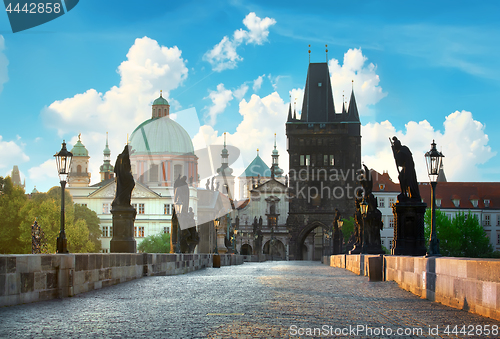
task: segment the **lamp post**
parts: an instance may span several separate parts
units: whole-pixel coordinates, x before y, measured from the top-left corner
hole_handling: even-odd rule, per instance
[[[59,235],[57,239],[57,253],[68,253],[67,246],[67,241],[65,233],[65,188],[68,175],[72,160],[73,154],[67,150],[65,141],[63,140],[61,151],[54,155],[56,162],[58,173],[60,179],[61,189],[61,212],[60,227],[60,231]]]
[[[219,254],[218,251],[218,244],[217,246],[218,240],[218,236],[217,236],[220,223],[220,221],[217,217],[214,221],[215,235],[215,243],[216,241],[215,248],[215,254]]]
[[[237,249],[237,242],[236,238],[238,231],[237,229],[234,229],[234,254],[238,254]],[[241,251],[241,248],[240,249]]]
[[[362,246],[361,253],[366,253],[366,219],[368,211],[369,206],[366,200],[366,195],[363,200],[360,204],[360,208],[362,216],[363,216],[363,225],[361,234]]]
[[[341,234],[342,236],[340,237],[339,238],[339,253],[342,253],[343,241],[343,234],[341,231],[342,231],[343,221],[343,219],[339,219],[337,222],[338,224],[339,234]]]
[[[429,178],[431,182],[431,196],[432,194],[431,202],[431,233],[429,243],[429,249],[426,256],[440,256],[439,245],[439,241],[437,235],[436,226],[435,203],[435,193],[437,184],[437,180],[442,160],[444,156],[441,152],[437,151],[436,144],[433,139],[433,143],[431,145],[431,150],[425,154],[426,161]]]

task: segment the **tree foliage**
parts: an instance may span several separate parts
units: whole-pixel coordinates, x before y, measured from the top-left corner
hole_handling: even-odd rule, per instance
[[[436,210],[436,226],[437,236],[439,240],[440,252],[442,256],[465,257],[469,257],[473,258],[480,257],[487,257],[491,256],[493,252],[493,248],[487,235],[480,223],[476,215],[469,213],[459,212],[451,221],[441,210]],[[430,208],[425,213],[425,235],[428,240],[430,237],[430,225],[431,221]]]
[[[9,177],[0,180],[0,253],[13,253],[18,254],[31,253],[31,227],[36,219],[45,235],[47,253],[56,253],[56,240],[60,233],[61,203],[61,187],[53,187],[46,193],[37,193],[28,198],[23,189],[13,185]],[[71,195],[66,189],[65,194],[65,229],[69,253],[80,253],[97,252],[101,250],[99,220],[96,214],[84,206],[74,205]]]
[[[354,231],[355,223],[355,221],[353,217],[351,217],[347,219],[343,219],[342,231],[345,243],[348,243],[349,239],[350,239],[351,235]]]
[[[163,234],[152,235],[145,238],[137,247],[138,251],[145,253],[170,253],[170,233],[161,233]]]

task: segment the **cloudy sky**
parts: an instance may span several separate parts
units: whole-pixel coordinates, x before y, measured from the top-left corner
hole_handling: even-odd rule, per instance
[[[151,104],[161,90],[190,133],[196,149],[222,142],[222,134],[227,131],[227,142],[241,149],[241,162],[235,165],[235,174],[240,176],[244,165],[252,161],[259,147],[262,159],[270,164],[273,139],[276,132],[281,167],[287,170],[285,123],[290,101],[300,111],[311,46],[310,61],[329,63],[337,111],[341,110],[342,100],[348,101],[353,85],[362,121],[362,158],[367,166],[397,178],[388,137],[395,135],[413,151],[419,181],[427,180],[424,156],[434,138],[444,154],[445,171],[449,181],[498,181],[500,173],[498,119],[498,95],[500,88],[500,30],[498,1],[465,2],[457,1],[308,1],[153,1],[135,2],[86,0],[79,3],[73,10],[53,21],[13,35],[5,12],[0,13],[0,177],[8,174],[18,164],[30,192],[35,185],[42,192],[58,184],[53,154],[59,151],[63,139],[73,146],[79,133],[91,156],[92,184],[98,181],[106,132],[109,132],[112,160],[122,150],[128,136],[138,124],[151,117]],[[184,112],[197,114],[186,120],[179,116]]]

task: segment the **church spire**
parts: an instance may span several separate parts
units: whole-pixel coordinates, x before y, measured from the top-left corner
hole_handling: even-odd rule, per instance
[[[288,117],[287,122],[291,122],[292,120],[292,112],[291,107],[291,103],[290,101],[289,108]]]
[[[349,105],[348,112],[348,121],[351,121],[360,122],[358,111],[355,98],[354,91],[353,89],[352,91]]]
[[[220,175],[227,176],[231,176],[234,170],[230,168],[228,162],[228,158],[229,154],[227,149],[226,146],[226,132],[224,132],[224,141],[223,148],[221,154],[221,167],[217,169],[217,173]]]
[[[105,147],[103,151],[103,159],[104,157],[103,165],[100,166],[100,170],[101,180],[102,181],[110,179],[114,177],[114,168],[111,164],[111,160],[110,158],[111,152],[108,145],[108,132],[106,132],[106,143]]]
[[[279,161],[278,163],[279,154],[277,149],[276,138],[276,132],[274,135],[274,149],[272,152],[272,164],[270,169],[271,171],[271,176],[272,178],[277,177],[281,177],[283,173],[283,170],[279,168]]]

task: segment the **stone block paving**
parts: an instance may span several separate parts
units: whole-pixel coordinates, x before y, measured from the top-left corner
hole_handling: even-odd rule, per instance
[[[500,338],[500,333],[492,331],[500,322],[422,299],[399,288],[394,282],[369,282],[368,278],[359,276],[343,269],[328,267],[316,262],[287,262],[246,263],[242,265],[223,267],[219,269],[209,268],[180,276],[148,277],[63,299],[0,308],[0,338],[241,338],[419,338],[461,337]],[[451,333],[455,327],[456,334],[445,335],[446,325]],[[490,329],[490,336],[483,333]],[[460,333],[461,328],[466,334]]]

